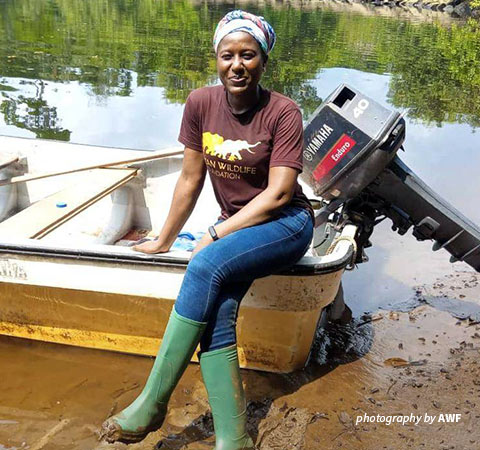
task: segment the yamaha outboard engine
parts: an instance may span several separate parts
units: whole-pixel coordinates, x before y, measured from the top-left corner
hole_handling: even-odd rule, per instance
[[[391,111],[347,85],[340,85],[322,104],[311,117],[304,130],[304,170],[302,178],[324,202],[324,206],[317,216],[317,225],[326,219],[332,213],[336,213],[338,226],[348,222],[356,224],[359,228],[356,240],[359,249],[356,262],[361,262],[366,259],[363,248],[369,246],[369,238],[376,224],[387,216],[393,221],[393,229],[403,235],[412,226],[414,235],[418,240],[434,239],[433,251],[443,248],[452,254],[451,261],[464,261],[480,272],[480,229],[423,183],[396,155],[405,138],[405,121],[398,112]]]

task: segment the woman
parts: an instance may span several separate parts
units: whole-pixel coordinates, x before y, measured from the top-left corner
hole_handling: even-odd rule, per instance
[[[164,421],[170,396],[200,341],[200,366],[213,414],[217,449],[230,450],[253,448],[253,443],[246,431],[246,406],[237,356],[235,326],[240,302],[255,278],[263,277],[293,265],[307,250],[313,234],[312,210],[296,179],[302,168],[303,129],[300,111],[293,101],[277,93],[265,90],[259,84],[275,41],[274,31],[262,17],[237,10],[229,13],[218,23],[214,38],[218,75],[223,85],[203,88],[191,92],[186,104],[179,139],[185,146],[183,168],[176,186],[169,214],[157,240],[137,245],[135,250],[147,253],[167,252],[194,208],[208,170],[221,213],[220,221],[210,227],[195,249],[165,332],[153,369],[141,394],[130,406],[103,424],[103,432],[107,441],[133,442],[143,439],[148,432],[158,429]]]

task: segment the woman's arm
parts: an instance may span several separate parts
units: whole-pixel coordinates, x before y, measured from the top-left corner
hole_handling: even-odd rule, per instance
[[[220,238],[237,230],[265,222],[273,217],[286,205],[291,201],[295,191],[298,175],[302,167],[303,131],[302,117],[299,108],[290,104],[279,112],[273,139],[267,188],[254,198],[239,211],[228,219],[215,227],[217,234]]]
[[[204,162],[202,153],[186,147],[180,176],[176,184],[169,212],[167,218],[157,239],[134,246],[134,250],[146,253],[160,253],[168,251],[178,235],[183,226],[191,214],[203,187],[206,173],[206,167]]]
[[[288,167],[275,166],[269,169],[269,181],[266,189],[254,198],[238,212],[226,220],[215,227],[218,237],[220,238],[237,230],[265,222],[274,217],[279,213],[282,208],[290,202],[295,191],[296,183],[298,174],[298,170]]]
[[[216,234],[221,238],[237,230],[259,224],[265,222],[274,217],[280,212],[283,207],[289,203],[292,198],[295,191],[298,174],[297,170],[290,167],[276,166],[269,169],[269,179],[267,188],[249,202],[243,208],[223,222],[215,226]],[[202,239],[195,249],[193,255],[212,242],[211,236],[207,233]]]

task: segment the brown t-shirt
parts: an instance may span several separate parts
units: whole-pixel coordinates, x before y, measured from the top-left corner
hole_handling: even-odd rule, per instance
[[[302,172],[303,129],[301,113],[297,105],[290,99],[278,93],[262,89],[260,100],[256,107],[241,116],[233,114],[227,101],[224,85],[195,89],[189,96],[185,106],[179,138],[180,142],[190,149],[202,152],[211,180],[216,198],[221,208],[221,217],[225,219],[233,215],[267,187],[269,168],[276,166],[287,166]],[[290,204],[306,208],[313,214],[310,204],[298,183]]]

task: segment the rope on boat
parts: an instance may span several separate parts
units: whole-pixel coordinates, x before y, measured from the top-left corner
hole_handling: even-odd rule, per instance
[[[333,253],[334,250],[337,244],[341,241],[348,241],[353,247],[353,253],[352,258],[349,264],[347,265],[346,270],[352,270],[355,266],[356,257],[358,248],[357,244],[354,238],[355,237],[347,236],[340,236],[334,239],[334,240],[326,252],[327,255]]]

